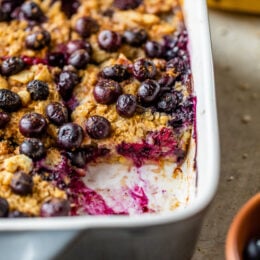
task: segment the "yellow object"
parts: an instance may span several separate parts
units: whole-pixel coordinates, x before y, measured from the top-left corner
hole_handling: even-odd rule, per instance
[[[260,0],[208,0],[208,5],[211,7],[228,10],[233,11],[247,12],[254,13],[260,13]]]

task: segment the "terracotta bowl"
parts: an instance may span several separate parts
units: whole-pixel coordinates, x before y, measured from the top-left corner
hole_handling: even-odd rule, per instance
[[[226,260],[243,260],[242,254],[245,247],[249,239],[260,235],[260,191],[246,203],[239,211],[235,217],[232,223],[228,232],[226,243]]]

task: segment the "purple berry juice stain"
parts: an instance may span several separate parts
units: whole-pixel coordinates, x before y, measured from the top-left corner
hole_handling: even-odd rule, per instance
[[[169,155],[173,155],[177,145],[174,135],[172,130],[168,128],[164,128],[159,131],[155,131],[147,134],[146,140],[143,140],[142,143],[127,143],[123,142],[117,146],[117,152],[121,155],[131,159],[136,167],[140,167],[148,160],[157,161],[161,158]]]

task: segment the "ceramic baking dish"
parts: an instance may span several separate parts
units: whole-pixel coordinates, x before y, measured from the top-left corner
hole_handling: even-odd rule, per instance
[[[206,210],[214,195],[217,187],[219,175],[219,145],[212,60],[207,10],[205,0],[185,0],[183,5],[185,21],[189,34],[190,41],[189,46],[190,50],[195,91],[197,98],[197,118],[196,122],[197,134],[197,162],[196,193],[192,202],[185,208],[169,213],[164,213],[156,215],[124,216],[93,216],[56,218],[48,219],[3,219],[0,223],[0,245],[1,259],[11,260],[16,259],[22,260],[59,259],[175,259],[179,260],[191,258]]]

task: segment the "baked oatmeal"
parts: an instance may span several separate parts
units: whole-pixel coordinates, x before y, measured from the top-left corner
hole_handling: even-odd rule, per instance
[[[106,205],[102,195],[87,186],[82,179],[88,175],[89,165],[120,163],[136,169],[149,164],[159,164],[163,161],[174,163],[178,166],[185,160],[194,128],[195,100],[193,93],[188,50],[187,51],[188,37],[178,0],[78,0],[72,1],[44,0],[40,1],[4,0],[0,2],[0,179],[0,217],[29,217],[40,216],[45,217],[90,214],[130,214]],[[157,212],[145,203],[137,213]],[[136,186],[134,192],[145,198],[142,190]],[[94,206],[103,204],[100,210],[93,210]]]

